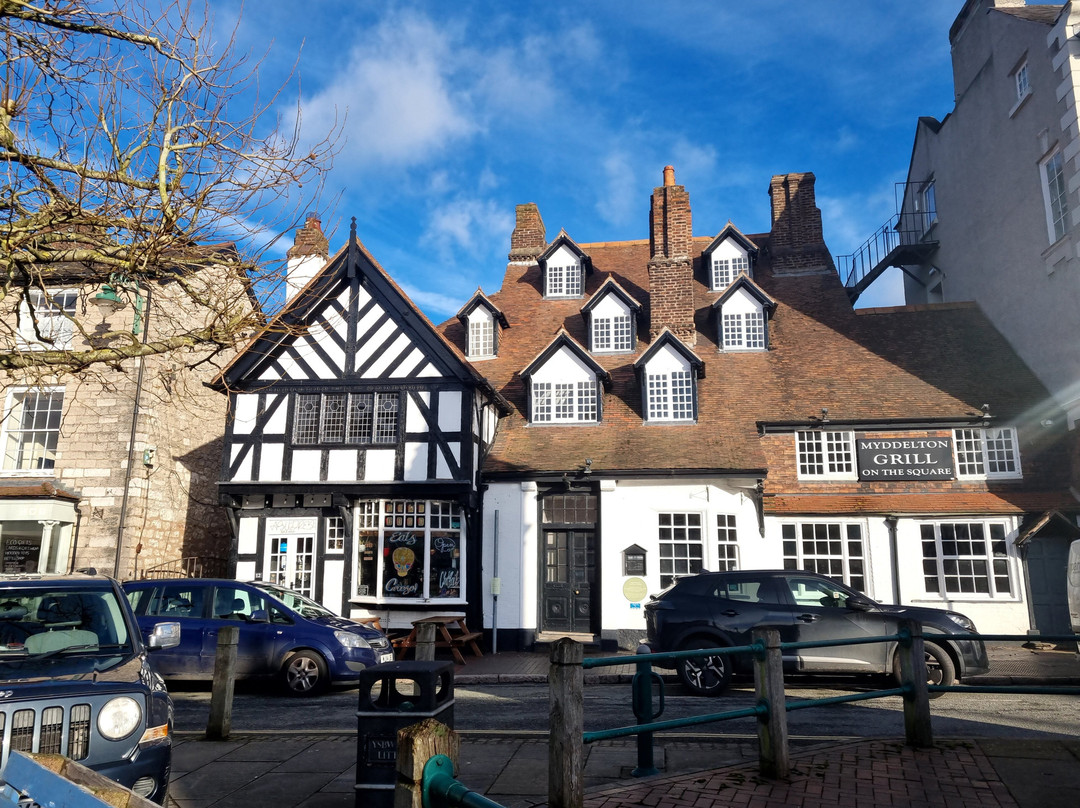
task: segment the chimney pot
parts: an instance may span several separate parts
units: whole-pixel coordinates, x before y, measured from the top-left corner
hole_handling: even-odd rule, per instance
[[[671,165],[666,165],[663,170],[663,185],[666,187],[675,186],[675,176],[674,167]]]

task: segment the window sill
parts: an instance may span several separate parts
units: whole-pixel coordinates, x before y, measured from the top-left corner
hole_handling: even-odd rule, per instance
[[[1024,106],[1027,101],[1032,95],[1032,91],[1028,90],[1025,95],[1017,100],[1009,111],[1008,116],[1010,118],[1014,117],[1019,110]]]
[[[33,469],[29,470],[13,469],[0,470],[0,478],[28,478],[32,477],[49,478],[56,478],[56,469]]]

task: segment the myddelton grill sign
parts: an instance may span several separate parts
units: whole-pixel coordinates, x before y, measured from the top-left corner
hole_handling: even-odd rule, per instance
[[[949,480],[954,478],[952,443],[951,438],[881,438],[856,435],[856,448],[860,479],[868,481],[875,480]]]

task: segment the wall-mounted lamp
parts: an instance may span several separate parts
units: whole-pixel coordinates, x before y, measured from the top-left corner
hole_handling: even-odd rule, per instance
[[[92,302],[100,309],[104,319],[123,308],[126,304],[119,296],[115,287],[110,282],[102,285],[101,290],[92,298]]]
[[[821,423],[825,424],[829,423],[828,411],[828,407],[821,407]]]
[[[586,458],[584,467],[583,472],[584,475],[588,475],[592,473],[592,461],[590,458]]]
[[[107,326],[108,319],[126,306],[126,300],[122,294],[130,291],[134,293],[134,313],[132,331],[133,335],[140,335],[142,328],[142,321],[144,301],[138,282],[132,282],[120,273],[111,273],[107,283],[102,284],[100,291],[92,298],[92,302],[98,307],[102,315],[102,325]]]
[[[989,405],[984,403],[981,407],[982,415],[982,419],[984,423],[984,426],[990,422],[991,418]]]

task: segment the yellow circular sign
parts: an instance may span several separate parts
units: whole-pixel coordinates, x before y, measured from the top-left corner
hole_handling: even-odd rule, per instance
[[[624,583],[622,591],[625,598],[631,602],[640,602],[646,598],[648,590],[645,580],[639,577],[628,578]]]

